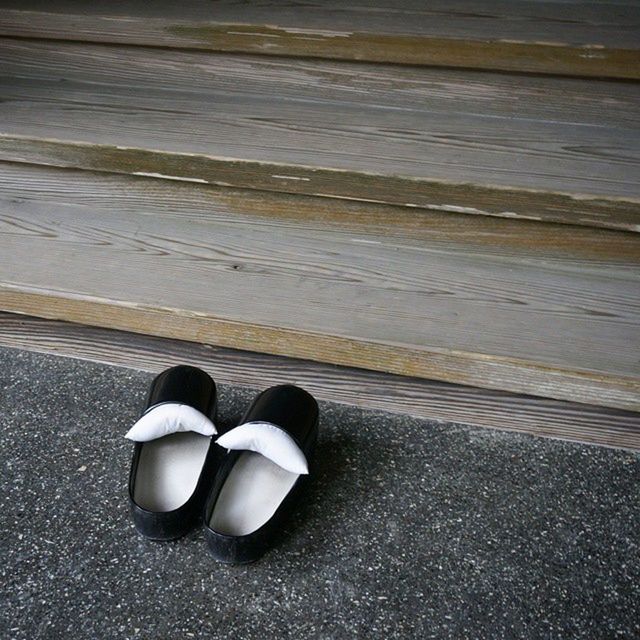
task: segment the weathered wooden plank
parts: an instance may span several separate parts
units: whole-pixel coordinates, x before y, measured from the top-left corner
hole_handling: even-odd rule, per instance
[[[0,174],[4,231],[0,238],[0,309],[274,354],[630,409],[640,408],[639,355],[640,241],[635,234],[462,216],[452,231],[453,214],[415,217],[396,226],[403,209],[273,194],[261,201],[255,192],[240,193],[204,186],[3,164]],[[487,230],[468,227],[470,220],[489,223]],[[156,211],[154,200],[163,199],[164,207]]]
[[[288,194],[308,195],[399,206],[417,217],[431,211],[573,225],[640,232],[640,203],[635,199],[603,197],[459,183],[322,168],[251,161],[197,154],[179,153],[109,145],[101,145],[0,134],[0,160],[66,168],[135,175],[180,181]]]
[[[284,2],[280,0],[250,4],[230,0],[213,3],[203,0],[176,3],[155,0],[152,4],[138,1],[100,3],[9,0],[0,11],[0,35],[187,48],[278,55],[289,55],[410,64],[636,79],[640,78],[640,8],[633,2],[585,2],[483,1],[434,2],[373,0],[355,5],[341,2]]]
[[[382,235],[406,245],[420,248],[430,245],[444,253],[464,256],[470,253],[525,261],[532,258],[557,265],[561,262],[583,270],[592,268],[636,271],[640,260],[640,242],[635,234],[602,231],[579,227],[557,229],[555,225],[541,224],[433,211],[418,218],[403,208],[355,201],[308,197],[277,193],[199,185],[183,182],[166,181],[106,174],[84,176],[78,171],[31,167],[1,163],[0,168],[0,189],[15,204],[34,206],[41,201],[44,213],[53,208],[75,203],[101,218],[113,211],[130,211],[159,218],[168,217],[177,219],[219,222],[240,227],[258,219],[277,233],[301,226],[314,232],[326,230],[348,234]]]
[[[438,70],[235,57],[143,49],[3,40],[1,46],[0,158],[126,173],[156,174],[180,179],[280,191],[376,201],[421,208],[640,230],[640,85],[547,78],[528,78]]]
[[[628,449],[640,450],[640,414],[593,406],[507,393],[313,362],[221,348],[213,346],[4,313],[0,313],[0,345],[146,370],[156,373],[170,366],[186,363],[201,367],[211,373],[218,383],[262,388],[291,381],[307,389],[319,399],[450,422],[455,422]]]

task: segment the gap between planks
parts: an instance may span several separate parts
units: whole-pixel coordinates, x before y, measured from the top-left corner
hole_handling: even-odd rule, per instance
[[[448,422],[453,422],[613,447],[640,450],[640,414],[618,410],[476,388],[336,366],[302,360],[234,350],[194,343],[0,312],[0,346],[76,358],[144,370],[156,373],[170,366],[186,363],[206,369],[219,383],[260,388],[290,382],[303,386],[319,399]]]

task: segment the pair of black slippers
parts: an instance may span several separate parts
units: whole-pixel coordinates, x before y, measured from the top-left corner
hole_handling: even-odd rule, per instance
[[[129,480],[129,497],[135,526],[142,535],[153,540],[172,540],[180,537],[203,521],[208,546],[215,558],[225,563],[244,563],[257,560],[273,545],[308,476],[308,462],[316,445],[318,430],[318,406],[314,398],[301,388],[291,385],[275,386],[260,393],[245,413],[240,425],[214,437],[217,406],[216,384],[206,372],[192,366],[177,366],[163,372],[153,381],[143,414],[126,435],[135,445]]]

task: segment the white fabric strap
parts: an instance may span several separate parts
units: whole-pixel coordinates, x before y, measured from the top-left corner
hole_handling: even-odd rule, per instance
[[[217,444],[231,450],[249,450],[259,453],[289,472],[302,475],[308,474],[308,464],[305,456],[292,437],[278,426],[268,422],[254,421],[242,424],[229,431],[217,439]]]
[[[127,433],[124,437],[137,442],[148,442],[174,433],[191,431],[206,436],[211,436],[218,433],[212,421],[202,413],[189,405],[177,403],[163,403],[154,407],[140,418]]]

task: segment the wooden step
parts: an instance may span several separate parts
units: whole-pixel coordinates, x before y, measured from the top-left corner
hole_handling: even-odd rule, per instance
[[[210,372],[218,383],[262,389],[272,385],[295,382],[320,399],[435,420],[466,424],[607,446],[640,450],[640,413],[515,394],[331,365],[309,361],[234,350],[182,341],[0,312],[0,346],[123,366],[158,373],[170,366],[187,363]]]
[[[279,0],[252,2],[192,0],[177,3],[166,0],[89,3],[82,0],[47,2],[40,0],[5,0],[0,11],[0,34],[5,35],[253,53],[264,55],[288,55],[409,64],[635,79],[640,78],[640,9],[635,1],[603,1],[465,0],[459,1],[375,0],[354,4],[333,0],[290,3]]]
[[[403,205],[414,211],[449,211],[640,231],[640,85],[564,78],[524,77],[462,71],[222,55],[152,49],[4,39],[0,44],[2,100],[0,104],[0,159],[173,178],[188,181]]]
[[[438,380],[634,410],[640,409],[640,236],[630,233],[452,214],[409,215],[404,208],[337,200],[228,189],[173,181],[1,163],[0,309],[43,317]]]

